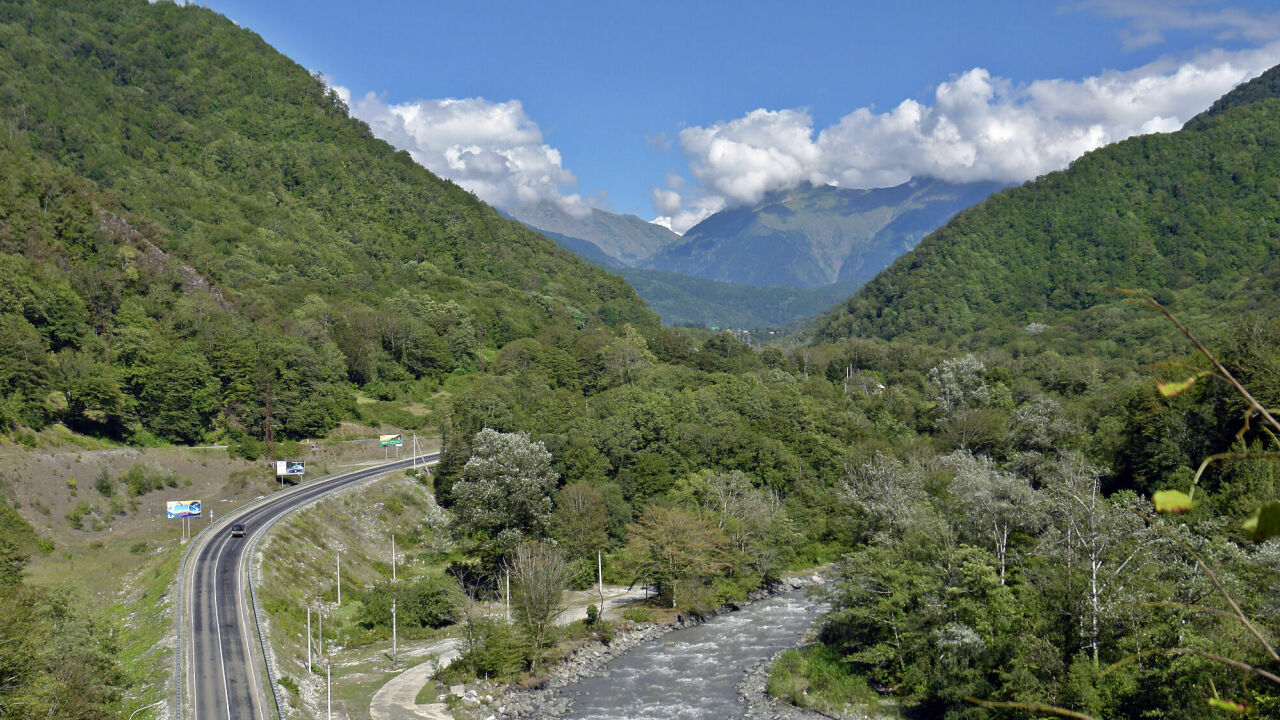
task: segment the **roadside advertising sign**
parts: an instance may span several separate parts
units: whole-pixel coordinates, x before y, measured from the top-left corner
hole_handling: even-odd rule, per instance
[[[197,500],[190,500],[188,501],[167,501],[166,506],[167,518],[196,517],[201,516],[201,502]]]
[[[387,446],[403,446],[403,439],[401,434],[394,434],[392,435],[380,435],[380,446],[386,447]]]
[[[295,475],[303,475],[305,472],[305,465],[304,461],[283,461],[276,461],[276,472],[277,476]]]

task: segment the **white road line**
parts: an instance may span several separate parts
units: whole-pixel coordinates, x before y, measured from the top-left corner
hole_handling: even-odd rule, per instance
[[[262,699],[263,695],[260,683],[260,669],[256,668],[257,654],[254,650],[253,636],[250,632],[247,623],[250,617],[255,611],[252,598],[242,592],[241,583],[249,571],[248,564],[252,562],[250,550],[253,546],[248,535],[242,540],[239,560],[235,568],[235,595],[240,613],[240,628],[251,691],[250,695],[251,703],[252,717],[268,717],[269,713],[265,706],[260,709],[258,704]]]
[[[218,646],[222,675],[224,683],[224,694],[226,702],[228,720],[233,720],[231,713],[231,706],[229,698],[229,684],[227,679],[225,661],[223,653],[223,646],[217,588],[217,570],[222,552],[227,547],[224,540],[213,563],[214,587],[213,591],[215,615],[215,627],[218,640]]]
[[[382,468],[371,468],[331,478],[324,484],[311,485],[303,494],[309,494],[309,490],[324,488],[298,505],[282,511],[277,507],[275,515],[263,523],[266,527],[259,531],[259,535],[264,535],[277,520],[288,514],[314,503],[334,490],[367,480],[391,474],[394,470],[376,472]],[[188,685],[193,703],[193,718],[198,717],[200,684],[194,676],[197,663],[195,634],[194,629],[196,600],[195,591],[197,573],[193,572],[188,575],[191,592],[184,594],[184,605],[189,604],[192,610],[190,620],[192,624],[186,645],[190,652],[184,653],[187,657],[187,674],[192,680]],[[221,631],[220,604],[218,600],[218,567],[223,552],[229,545],[224,540],[213,560],[213,587],[215,619],[220,664],[223,680],[228,720],[233,720],[229,692],[229,682],[226,670],[223,636]],[[262,692],[259,681],[252,669],[254,654],[247,646],[254,644],[249,641],[246,628],[247,614],[242,613],[240,620],[241,634],[245,641],[250,667],[251,689],[256,688],[257,692],[253,693],[251,710],[257,710],[259,698],[255,696]],[[256,503],[252,502],[219,519],[224,523],[245,513]],[[241,599],[241,566],[237,564],[235,576],[235,588],[237,599]],[[437,464],[439,456],[434,460],[426,460],[433,455],[429,453],[419,458],[424,468]],[[258,504],[258,509],[266,508],[282,500],[287,504],[290,500],[283,498],[275,498]],[[246,554],[239,559],[246,565],[253,562],[252,554]],[[199,565],[199,552],[194,555],[194,563]],[[388,464],[407,461],[412,458],[403,458]],[[217,536],[213,536],[211,541],[218,541]],[[369,470],[375,470],[371,474],[365,475]],[[250,606],[250,613],[255,610]],[[362,476],[357,478],[349,475]]]
[[[190,652],[184,653],[188,671],[187,675],[193,700],[192,711],[192,718],[198,717],[199,701],[199,683],[194,671],[195,665],[196,644],[195,635],[195,615],[196,611],[194,593],[196,582],[195,578],[197,573],[193,571],[190,575],[189,592],[184,592],[184,604],[189,604],[191,608],[190,618],[191,624],[187,648]],[[196,553],[195,563],[199,562],[200,553]],[[186,608],[179,608],[180,617]],[[184,577],[181,582],[187,583]],[[178,701],[182,703],[182,697]]]

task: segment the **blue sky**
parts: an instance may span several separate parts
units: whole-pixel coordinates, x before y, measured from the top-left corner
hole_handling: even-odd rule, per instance
[[[312,71],[321,71],[380,136],[501,207],[542,199],[576,212],[592,205],[662,221],[681,231],[710,212],[808,181],[862,187],[896,184],[913,175],[930,174],[957,180],[1023,180],[1062,166],[1084,151],[1138,132],[1171,130],[1235,84],[1280,61],[1280,11],[1273,2],[1196,2],[1132,0],[1081,2],[688,2],[369,2],[205,0],[202,4],[224,13]]]

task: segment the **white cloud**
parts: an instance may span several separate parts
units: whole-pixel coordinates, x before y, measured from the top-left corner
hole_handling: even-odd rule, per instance
[[[681,233],[721,207],[757,203],[767,192],[795,187],[803,182],[861,188],[890,186],[924,174],[958,182],[984,180],[1019,182],[1064,167],[1085,152],[1136,134],[1173,131],[1235,85],[1258,74],[1280,61],[1280,41],[1261,48],[1235,52],[1213,51],[1179,64],[1164,59],[1130,71],[1104,73],[1078,81],[1055,79],[1017,84],[976,67],[937,86],[932,106],[909,99],[883,114],[861,107],[816,133],[811,116],[803,110],[754,110],[737,119],[682,130],[678,136],[692,175],[702,187],[654,189],[654,208],[662,215],[655,221]]]
[[[1122,33],[1122,40],[1127,48],[1134,49],[1164,42],[1166,33],[1173,31],[1209,32],[1217,41],[1242,40],[1258,44],[1280,39],[1280,12],[1266,13],[1253,13],[1240,8],[1218,8],[1200,9],[1200,6],[1213,5],[1202,0],[1087,0],[1069,7],[1075,10],[1091,10],[1107,16],[1128,21],[1131,27]]]
[[[353,103],[349,89],[333,87],[351,109],[351,114],[367,123],[374,135],[407,152],[421,165],[471,191],[487,203],[506,209],[532,202],[551,202],[580,217],[590,211],[589,204],[578,194],[564,194],[564,188],[576,186],[577,178],[563,166],[560,152],[546,143],[538,125],[526,114],[520,101],[493,102],[480,98],[420,100],[390,105],[372,91]]]

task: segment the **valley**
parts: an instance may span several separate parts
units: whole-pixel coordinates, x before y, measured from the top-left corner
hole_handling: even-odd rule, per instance
[[[0,718],[127,718],[672,717],[1079,718],[1279,716],[1280,422],[1280,65],[1231,83],[1187,113],[1152,104],[1153,118],[1086,146],[1103,123],[1044,128],[1038,146],[1079,148],[1066,161],[1018,176],[985,171],[1026,160],[1017,128],[1059,84],[1015,86],[971,71],[940,84],[933,107],[907,101],[885,114],[862,108],[815,132],[815,111],[761,109],[643,139],[658,168],[672,150],[689,164],[650,193],[669,228],[605,208],[606,195],[566,194],[573,174],[519,101],[449,98],[398,104],[358,94],[276,49],[243,14],[163,1],[0,1],[0,642]],[[188,522],[166,517],[166,502],[199,500],[202,513]],[[974,135],[961,112],[1005,111]],[[929,130],[927,162],[914,160],[911,133]],[[825,589],[803,598],[793,590],[821,571]],[[305,476],[278,476],[277,461],[305,462]],[[431,68],[421,83],[464,74],[452,65]],[[1002,137],[995,164],[982,148]]]

